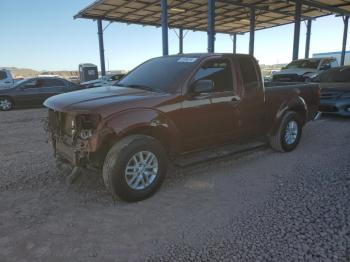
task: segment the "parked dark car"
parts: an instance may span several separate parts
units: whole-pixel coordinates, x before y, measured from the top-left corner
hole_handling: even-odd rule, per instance
[[[321,88],[320,111],[326,113],[332,114],[336,114],[350,117],[350,66],[341,67],[328,70],[322,73],[312,81],[319,83]]]
[[[83,87],[61,78],[51,77],[39,77],[35,78],[31,78],[19,81],[12,88],[4,89],[0,90],[0,110],[5,111],[10,110],[15,107],[29,107],[42,106],[43,102],[48,98],[55,95],[78,90],[82,89]]]
[[[45,106],[49,107],[49,132],[56,155],[68,160],[77,167],[93,167],[101,169],[106,186],[114,197],[118,196],[126,201],[139,201],[152,195],[159,188],[166,174],[168,157],[173,160],[192,152],[230,143],[244,143],[258,141],[269,141],[271,147],[280,152],[290,152],[298,145],[303,127],[319,109],[319,89],[318,84],[309,83],[269,87],[265,88],[258,63],[253,56],[225,54],[188,54],[185,55],[168,56],[152,59],[139,66],[118,82],[118,86],[107,86],[89,89],[56,96],[45,101]]]

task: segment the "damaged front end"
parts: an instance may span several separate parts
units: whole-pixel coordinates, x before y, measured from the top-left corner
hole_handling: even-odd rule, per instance
[[[49,133],[49,138],[53,146],[55,156],[58,156],[68,161],[75,166],[86,166],[92,163],[92,157],[102,143],[103,136],[106,134],[103,127],[103,123],[99,115],[59,112],[49,109],[49,112],[47,129]]]

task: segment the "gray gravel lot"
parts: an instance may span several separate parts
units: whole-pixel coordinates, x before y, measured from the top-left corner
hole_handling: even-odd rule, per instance
[[[350,119],[330,117],[307,124],[301,143],[295,151],[287,154],[276,153],[266,148],[242,155],[222,159],[181,169],[173,168],[160,191],[153,197],[145,201],[132,204],[112,201],[105,189],[99,174],[88,172],[75,185],[67,186],[64,181],[70,170],[56,168],[51,149],[47,143],[42,121],[46,116],[46,109],[31,109],[0,113],[0,261],[204,261],[350,261]]]

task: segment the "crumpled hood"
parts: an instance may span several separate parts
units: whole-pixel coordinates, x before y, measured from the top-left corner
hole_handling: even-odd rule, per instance
[[[104,86],[102,87],[81,90],[54,96],[48,99],[44,103],[45,106],[56,111],[65,112],[88,113],[94,113],[99,114],[103,117],[106,117],[111,114],[131,108],[144,107],[151,107],[160,100],[156,98],[162,98],[168,94],[152,92],[134,88],[130,88],[115,86]]]
[[[306,73],[317,73],[318,71],[317,69],[307,68],[295,68],[293,69],[285,69],[278,72],[276,72],[272,75],[278,75],[291,74],[304,75]]]

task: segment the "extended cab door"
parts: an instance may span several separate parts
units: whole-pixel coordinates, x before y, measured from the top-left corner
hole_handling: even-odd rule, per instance
[[[186,97],[182,104],[182,119],[179,121],[185,150],[190,150],[208,146],[229,140],[235,135],[238,130],[238,115],[237,107],[240,99],[236,94],[236,80],[232,70],[232,63],[230,59],[224,58],[212,58],[202,62],[200,67],[195,73],[190,82]],[[211,92],[203,93],[194,93],[192,89],[195,82],[202,80],[213,80],[214,88]]]
[[[235,56],[235,61],[240,71],[239,75],[242,88],[242,94],[241,103],[239,104],[240,118],[240,124],[242,132],[242,136],[249,137],[264,134],[265,130],[265,93],[260,70],[259,66],[257,62],[252,56],[244,55]]]

